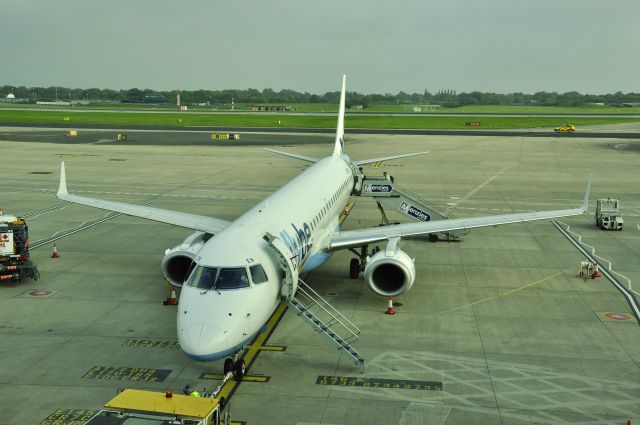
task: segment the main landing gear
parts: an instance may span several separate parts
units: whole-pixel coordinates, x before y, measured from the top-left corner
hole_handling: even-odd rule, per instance
[[[241,381],[245,375],[246,367],[244,360],[240,357],[242,350],[235,354],[231,357],[226,358],[224,364],[224,375],[232,371],[234,377],[236,381]]]
[[[352,252],[359,257],[350,259],[349,271],[349,275],[350,279],[357,279],[360,273],[364,271],[369,255],[374,255],[381,249],[377,246],[371,250],[370,254],[368,250],[368,245],[365,245],[359,248],[359,253],[356,249],[352,248],[348,249]]]

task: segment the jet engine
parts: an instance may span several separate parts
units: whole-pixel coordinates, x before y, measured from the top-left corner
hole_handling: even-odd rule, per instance
[[[403,251],[399,249],[393,250],[382,250],[373,255],[367,262],[364,272],[364,277],[365,281],[373,291],[382,296],[396,296],[404,293],[412,287],[415,279],[415,268],[414,261]]]
[[[213,235],[197,231],[185,239],[183,243],[171,249],[167,249],[161,264],[161,270],[164,277],[174,286],[181,287],[188,276],[192,262],[205,243]]]

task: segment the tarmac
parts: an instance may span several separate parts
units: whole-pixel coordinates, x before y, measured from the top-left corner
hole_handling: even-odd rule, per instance
[[[585,280],[577,277],[583,256],[549,221],[475,229],[460,242],[403,241],[401,247],[416,261],[417,279],[411,291],[397,298],[396,315],[384,315],[388,302],[372,293],[363,281],[348,279],[349,252],[339,252],[305,281],[362,329],[361,339],[354,345],[367,361],[363,373],[290,311],[284,312],[265,344],[282,349],[260,350],[247,372],[255,378],[235,385],[229,405],[233,420],[251,425],[278,424],[312,425],[373,424],[623,424],[640,420],[640,327],[623,295],[605,277]],[[187,359],[176,346],[176,307],[161,304],[168,294],[159,266],[165,250],[180,243],[191,233],[185,229],[64,203],[56,199],[60,160],[65,159],[69,191],[83,195],[233,219],[303,170],[305,163],[264,151],[261,146],[208,143],[182,144],[179,134],[158,132],[147,135],[149,143],[106,142],[99,132],[65,139],[42,130],[3,136],[0,203],[6,214],[27,216],[32,246],[32,257],[41,272],[39,281],[0,283],[0,425],[81,423],[124,387],[180,391],[186,384],[211,390],[217,386],[223,362],[201,363]],[[396,182],[462,217],[579,206],[590,174],[593,178],[589,214],[560,220],[593,249],[626,287],[640,291],[640,199],[639,178],[640,142],[575,137],[492,137],[376,135],[348,135],[344,146],[353,160],[427,150],[426,155],[364,167],[370,177],[388,170]],[[268,145],[317,158],[331,151],[329,135],[291,135],[284,140],[269,134]],[[623,232],[602,232],[593,222],[596,197],[620,197],[625,225]],[[366,198],[352,198],[356,203],[343,228],[376,227],[381,221],[374,202]],[[104,222],[57,240],[60,258],[51,259],[51,239],[105,218]]]

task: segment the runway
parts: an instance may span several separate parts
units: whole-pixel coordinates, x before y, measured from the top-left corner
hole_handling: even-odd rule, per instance
[[[440,424],[601,424],[640,420],[640,327],[623,295],[605,279],[576,279],[582,254],[548,221],[474,230],[460,242],[403,241],[401,247],[415,259],[417,277],[413,289],[399,298],[395,316],[385,315],[386,300],[374,295],[362,280],[348,279],[349,252],[337,252],[328,263],[304,280],[362,329],[361,339],[354,345],[367,361],[364,374],[290,311],[283,314],[266,340],[257,344],[249,372],[254,378],[233,387],[231,401],[232,420],[248,424]],[[68,138],[61,129],[1,130],[0,150],[12,153],[0,171],[0,207],[8,214],[22,214],[28,219],[33,259],[40,271],[41,280],[0,284],[0,407],[5,425],[68,423],[91,414],[123,387],[180,391],[187,383],[200,390],[216,388],[223,362],[198,363],[182,355],[176,341],[176,307],[161,305],[168,293],[158,268],[165,249],[180,244],[191,232],[179,228],[60,202],[55,197],[60,159],[65,159],[70,192],[233,220],[303,170],[307,164],[264,151],[264,145],[318,158],[330,152],[331,134],[281,134],[266,132],[241,135],[246,144],[212,142],[209,132],[130,131],[126,142],[111,141],[107,131],[79,130],[78,138]],[[640,203],[637,141],[572,137],[484,137],[381,134],[347,135],[346,151],[354,159],[428,150],[430,154],[364,168],[368,176],[390,172],[399,184],[463,217],[511,212],[567,208],[579,206],[589,174],[593,176],[590,214],[563,220],[637,289],[640,285]],[[621,232],[603,232],[593,224],[594,199],[609,196],[620,196],[626,228]],[[345,229],[377,226],[381,220],[374,201],[354,197],[355,205],[344,225]],[[70,234],[57,240],[60,259],[51,258],[51,238]]]

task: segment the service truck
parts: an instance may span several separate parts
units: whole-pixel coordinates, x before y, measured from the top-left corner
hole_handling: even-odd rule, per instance
[[[170,391],[160,392],[132,389],[124,389],[114,398],[105,404],[103,408],[84,425],[174,425],[221,425],[230,423],[230,417],[228,413],[221,413],[224,406],[223,400],[215,397],[195,397],[186,395],[174,394]]]
[[[28,277],[37,280],[39,276],[38,271],[34,263],[30,260],[29,253],[28,226],[25,220],[21,217],[3,214],[2,209],[0,209],[0,282],[9,281],[21,281]]]
[[[226,384],[233,379],[233,372],[228,372],[215,390],[210,393],[202,392],[203,396],[173,394],[171,390],[161,392],[133,389],[121,389],[116,396],[105,404],[103,408],[83,425],[225,425],[230,425],[231,419],[228,404],[223,393]]]
[[[603,230],[616,230],[621,231],[623,226],[623,219],[619,210],[619,199],[615,198],[603,198],[597,199],[596,206],[595,223]]]

